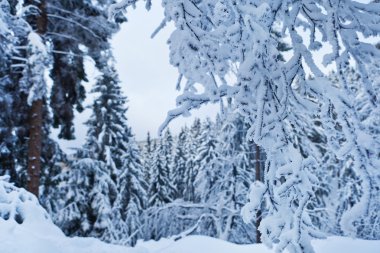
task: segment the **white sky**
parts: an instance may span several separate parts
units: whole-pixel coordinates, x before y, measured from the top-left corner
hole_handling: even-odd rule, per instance
[[[168,110],[175,108],[175,99],[180,93],[175,90],[175,86],[178,78],[177,69],[173,67],[169,64],[169,51],[167,41],[173,29],[172,24],[166,27],[152,39],[150,37],[152,33],[162,21],[163,17],[163,9],[159,3],[154,3],[150,12],[146,11],[144,7],[144,2],[140,1],[136,9],[129,9],[127,14],[128,22],[123,25],[121,31],[115,35],[112,41],[113,50],[116,61],[116,67],[121,81],[121,85],[124,93],[129,99],[127,117],[137,140],[145,140],[148,130],[153,137],[157,137],[158,129],[165,118]],[[75,133],[76,139],[72,141],[59,140],[61,147],[68,153],[72,152],[71,148],[78,148],[84,143],[87,129],[83,123],[89,118],[91,111],[87,108],[82,114],[76,113],[75,118]],[[181,117],[171,122],[169,126],[173,133],[177,133],[185,124],[190,125],[196,117],[204,118],[208,116],[213,117],[218,110],[219,106],[215,105],[210,105],[193,112],[193,116],[186,118]],[[91,105],[94,96],[89,93],[96,77],[99,74],[93,66],[90,60],[86,66],[86,71],[90,82],[86,84],[87,96],[84,105]],[[53,129],[52,136],[55,137],[58,135],[58,130]]]
[[[150,12],[146,11],[144,7],[145,3],[140,1],[136,9],[129,9],[127,14],[128,22],[123,25],[121,30],[114,38],[112,42],[113,50],[117,63],[117,68],[122,84],[123,89],[129,100],[129,109],[127,115],[131,126],[138,140],[145,139],[147,131],[150,131],[153,136],[157,135],[158,128],[165,118],[168,110],[175,108],[175,99],[180,93],[175,90],[175,86],[178,78],[178,73],[176,68],[172,67],[169,63],[169,49],[166,43],[174,27],[171,24],[159,32],[154,39],[150,38],[151,34],[163,20],[163,9],[159,3],[154,3]],[[170,129],[176,132],[187,122],[188,126],[193,120],[195,116],[188,118],[181,118],[177,119],[170,124]],[[218,106],[208,106],[198,111],[192,113],[198,117],[213,116],[217,110]]]

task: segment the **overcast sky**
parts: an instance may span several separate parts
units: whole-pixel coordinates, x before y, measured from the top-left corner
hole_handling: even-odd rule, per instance
[[[121,85],[124,93],[129,99],[127,117],[137,140],[145,140],[148,131],[156,138],[159,126],[164,120],[168,110],[175,108],[175,99],[180,93],[175,90],[178,74],[177,69],[173,67],[169,64],[169,52],[167,41],[173,29],[172,25],[167,26],[153,39],[150,38],[151,34],[163,20],[163,9],[159,3],[155,2],[152,7],[151,11],[146,11],[144,7],[144,2],[140,1],[136,9],[129,9],[127,14],[128,22],[123,25],[121,31],[115,35],[112,41],[113,52],[117,62],[116,66],[121,81]],[[87,129],[83,124],[88,118],[91,112],[88,108],[82,114],[76,113],[75,122],[75,130],[76,140],[72,141],[59,140],[62,147],[66,152],[70,152],[70,148],[77,148],[81,146],[85,139]],[[214,117],[219,107],[215,105],[210,105],[195,111],[191,117],[187,118],[181,117],[171,122],[169,126],[173,133],[177,133],[185,124],[190,125],[195,117],[205,118],[206,116]],[[85,84],[87,92],[87,98],[84,105],[91,105],[94,97],[89,92],[98,73],[89,60],[86,65],[86,69],[90,82]],[[58,131],[53,129],[53,136],[57,136]]]
[[[180,94],[174,89],[178,78],[178,70],[169,64],[169,52],[167,41],[173,29],[172,25],[167,26],[153,39],[150,38],[151,34],[163,20],[163,9],[159,3],[154,3],[150,12],[146,11],[144,7],[145,2],[140,2],[136,10],[130,9],[127,14],[128,22],[123,25],[121,30],[114,38],[112,42],[114,54],[117,62],[116,66],[122,83],[122,87],[129,100],[129,109],[127,115],[131,126],[138,140],[145,139],[149,130],[153,136],[157,136],[158,128],[165,118],[168,110],[175,108],[175,97]],[[181,117],[170,124],[170,129],[177,133],[181,127],[192,122],[195,116],[203,117],[215,115],[218,106],[208,106],[198,111],[194,112],[192,117],[186,118]]]

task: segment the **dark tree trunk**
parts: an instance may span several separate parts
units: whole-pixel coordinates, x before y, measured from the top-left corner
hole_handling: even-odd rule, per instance
[[[33,102],[31,107],[30,114],[30,122],[29,120],[30,128],[28,148],[28,182],[27,186],[28,190],[34,194],[38,197],[39,195],[39,186],[41,166],[41,161],[42,139],[42,117],[43,101],[40,99]]]
[[[260,181],[261,181],[261,163],[260,156],[261,158],[260,152],[260,148],[256,143],[255,145],[255,169],[256,175],[255,180]],[[258,229],[261,221],[261,210],[258,210],[256,214],[256,243],[261,243],[261,233]]]
[[[29,132],[28,155],[28,181],[27,186],[28,190],[34,194],[39,198],[39,186],[41,170],[41,161],[42,143],[43,109],[43,102],[42,98],[33,101],[30,109],[29,118],[29,125],[30,129]],[[36,1],[30,0],[25,1],[25,5],[33,5],[37,6],[40,11],[38,15],[31,17],[28,21],[34,29],[36,29],[37,33],[42,36],[45,34],[47,26],[47,21],[46,4],[45,0]]]

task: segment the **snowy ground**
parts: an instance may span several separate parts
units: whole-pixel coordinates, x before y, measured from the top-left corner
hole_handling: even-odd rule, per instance
[[[220,240],[212,238],[200,236],[190,236],[177,241],[165,239],[159,241],[139,242],[136,247],[132,248],[105,244],[96,239],[90,238],[66,238],[59,229],[53,225],[50,226],[45,223],[40,224],[34,223],[24,224],[20,225],[12,221],[5,221],[0,218],[0,253],[23,253],[27,252],[32,253],[95,253],[209,253],[213,252],[218,253],[274,253],[274,250],[270,250],[262,245],[237,245]],[[313,244],[317,253],[356,253],[360,252],[367,253],[376,253],[380,252],[380,241],[369,241],[338,237],[331,237],[326,240],[314,240]]]

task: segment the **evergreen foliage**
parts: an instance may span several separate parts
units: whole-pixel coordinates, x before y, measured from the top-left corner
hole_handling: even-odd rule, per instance
[[[313,253],[310,238],[322,238],[326,235],[343,235],[374,240],[380,239],[380,111],[378,95],[380,91],[380,44],[372,45],[363,39],[380,36],[380,1],[292,1],[162,0],[166,16],[155,34],[168,22],[174,22],[175,28],[169,40],[171,64],[178,68],[180,76],[177,88],[184,93],[177,98],[177,108],[169,113],[163,128],[173,119],[207,103],[220,103],[223,111],[215,121],[196,119],[192,126],[183,128],[178,136],[173,136],[168,128],[159,139],[152,140],[149,132],[142,153],[127,121],[127,98],[122,94],[109,41],[126,19],[119,11],[138,0],[98,0],[36,1],[0,0],[0,176],[5,175],[17,186],[26,187],[32,176],[40,181],[33,193],[40,191],[40,202],[67,235],[96,237],[111,243],[135,245],[138,239],[180,238],[192,234],[208,235],[240,244],[258,242],[257,225],[262,234],[261,241],[280,252],[287,250],[291,253]],[[82,112],[85,93],[83,82],[87,81],[84,63],[86,57],[91,58],[100,75],[91,91],[97,95],[90,108],[92,114],[87,123],[88,129],[86,141],[71,162],[50,135],[51,127],[60,128],[59,138],[74,139],[74,110]],[[6,201],[11,203],[12,212],[0,210],[0,217],[21,223],[29,216],[9,199],[9,192],[15,193],[15,200],[36,205],[36,199],[8,183],[1,177],[0,188]],[[35,161],[42,162],[41,173],[27,173]],[[320,64],[333,66],[335,71],[328,75],[322,71]],[[48,71],[53,85],[49,89],[45,76]],[[323,55],[323,61],[318,63],[313,54]],[[39,210],[40,218],[47,220],[47,215]],[[146,0],[146,7],[150,9],[151,1]],[[27,155],[31,151],[38,151],[36,155]],[[322,50],[323,46],[330,46],[328,51]],[[36,136],[40,137],[35,143],[31,140]],[[187,80],[182,88],[181,80]]]
[[[146,204],[146,185],[141,157],[138,147],[127,121],[126,114],[127,109],[126,105],[127,101],[126,97],[122,95],[117,75],[112,64],[112,55],[106,50],[103,54],[103,65],[102,74],[93,88],[93,92],[99,94],[92,104],[92,114],[87,123],[88,129],[86,142],[83,147],[78,153],[79,163],[75,162],[66,176],[67,180],[78,177],[77,174],[84,173],[83,177],[93,177],[93,179],[84,183],[73,181],[71,186],[62,189],[70,196],[69,192],[76,191],[75,195],[82,194],[74,199],[65,199],[62,207],[63,211],[73,205],[83,205],[76,202],[80,199],[92,198],[90,189],[98,187],[97,183],[104,186],[96,197],[97,201],[101,201],[105,205],[95,213],[88,209],[96,207],[91,205],[76,208],[71,212],[79,211],[75,226],[71,224],[70,219],[73,214],[64,213],[62,217],[57,217],[57,222],[68,235],[95,236],[105,241],[114,243],[134,245],[141,234],[137,232],[141,225],[140,215]],[[85,223],[84,228],[76,228],[81,223]],[[98,224],[94,222],[100,219],[102,222]],[[88,172],[80,170],[88,170],[92,173]],[[67,218],[67,224],[64,223]]]
[[[187,80],[177,101],[177,108],[168,113],[167,119],[162,128],[179,115],[188,115],[189,111],[204,104],[222,102],[226,99],[231,101],[235,113],[241,114],[249,125],[248,137],[265,150],[268,159],[265,170],[264,183],[257,181],[252,185],[248,203],[243,210],[245,221],[251,220],[264,203],[267,211],[260,224],[263,242],[281,252],[287,249],[290,253],[313,252],[310,239],[325,237],[311,220],[315,209],[308,209],[315,198],[319,182],[313,172],[320,162],[307,152],[302,151],[294,137],[294,133],[301,133],[307,124],[311,124],[317,115],[326,136],[328,151],[341,160],[352,159],[351,168],[359,180],[356,184],[361,187],[361,195],[354,205],[342,214],[339,224],[345,235],[358,235],[360,220],[367,218],[372,205],[377,202],[375,195],[379,184],[379,163],[377,135],[372,129],[374,124],[367,125],[361,118],[355,92],[362,92],[365,103],[371,110],[373,116],[378,114],[379,102],[374,73],[380,58],[380,54],[375,45],[370,45],[366,39],[379,36],[380,6],[377,1],[364,2],[350,1],[281,1],[277,0],[257,1],[237,1],[213,0],[191,1],[187,0],[175,1],[164,0],[165,18],[160,28],[164,27],[166,22],[174,22],[175,28],[169,40],[171,64],[179,69],[180,80]],[[279,39],[272,31],[280,31],[281,40],[288,36],[291,48],[288,59],[280,59]],[[345,74],[346,67],[354,65],[361,79],[352,90]],[[329,80],[320,65],[331,65],[336,69],[338,83]],[[137,1],[124,0],[117,6],[126,8]],[[300,115],[305,116],[305,122],[298,121]],[[315,53],[323,57],[321,62],[316,58]],[[326,45],[332,50],[323,50]],[[235,77],[229,83],[230,75]]]
[[[153,147],[154,157],[145,152],[148,156],[144,157],[145,163],[150,165],[148,159],[152,159],[152,179],[150,191],[151,201],[148,209],[144,211],[144,240],[153,239],[157,240],[163,237],[171,237],[178,238],[190,234],[198,234],[211,236],[237,243],[250,243],[255,242],[255,226],[251,224],[245,224],[240,215],[240,209],[244,205],[250,184],[254,178],[254,150],[250,149],[253,144],[246,139],[247,126],[239,119],[230,116],[219,117],[215,123],[209,119],[203,121],[196,119],[191,128],[184,127],[176,138],[175,145],[171,144],[172,140],[169,130],[156,142],[160,143]],[[174,157],[171,161],[173,170],[173,177],[167,174],[163,166],[166,152],[162,150],[172,145],[170,153],[173,153]],[[164,196],[169,196],[170,182],[173,182],[176,190],[173,199],[165,199]]]
[[[106,241],[111,241],[117,238],[115,234],[114,223],[112,223],[112,208],[117,192],[117,188],[115,184],[111,179],[109,172],[105,163],[101,161],[97,161],[90,158],[81,158],[72,164],[69,170],[62,175],[64,183],[61,187],[61,198],[57,200],[61,202],[62,207],[58,212],[53,215],[53,219],[56,224],[60,226],[64,233],[71,236],[81,236],[96,237]]]

